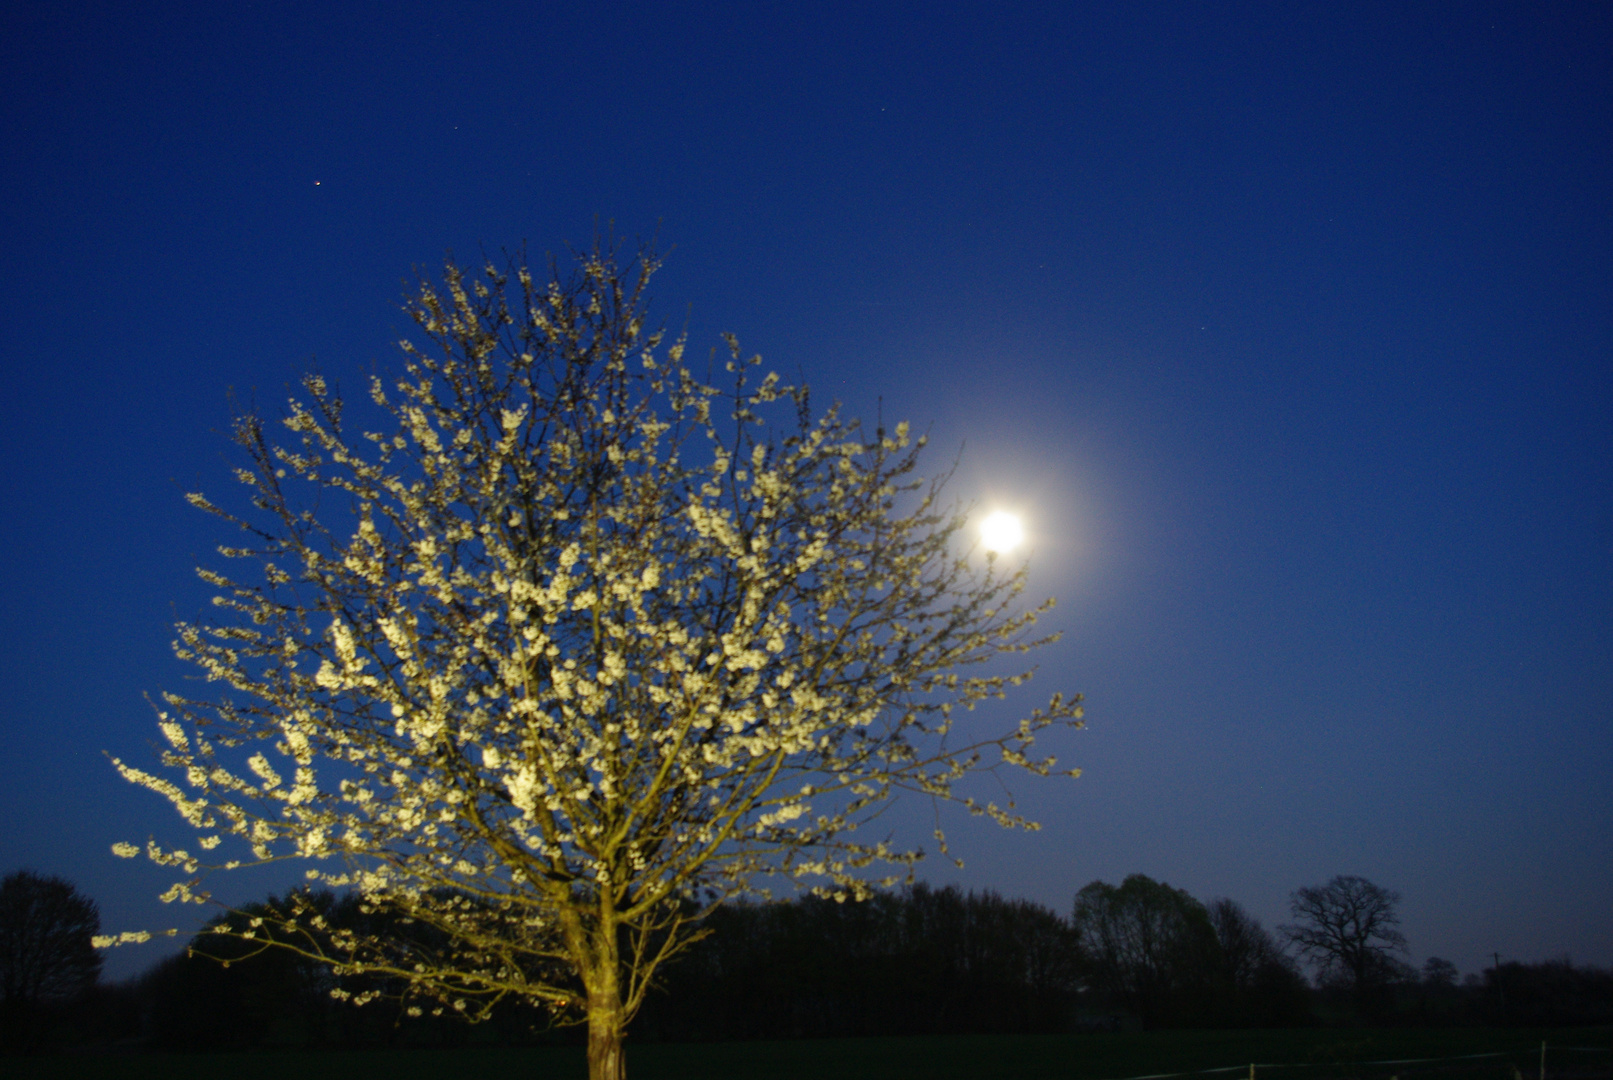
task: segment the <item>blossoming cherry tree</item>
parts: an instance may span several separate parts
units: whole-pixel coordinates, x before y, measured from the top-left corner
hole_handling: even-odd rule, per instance
[[[366,400],[347,404],[323,377],[309,376],[284,418],[282,442],[256,414],[237,421],[245,506],[192,494],[191,503],[239,528],[245,542],[219,551],[246,571],[200,570],[216,591],[217,623],[180,623],[176,648],[218,693],[162,696],[163,772],[115,762],[123,775],[168,797],[197,836],[181,848],[148,843],[146,855],[183,873],[164,899],[205,902],[208,871],[289,858],[311,860],[310,881],[350,892],[393,933],[335,923],[309,892],[211,931],[298,951],[333,967],[337,996],[482,1017],[503,998],[526,998],[587,1027],[590,1077],[623,1077],[622,1035],[661,966],[699,936],[711,906],[779,880],[848,899],[909,876],[920,851],[855,834],[898,791],[961,804],[1008,827],[1035,827],[1006,807],[967,798],[955,785],[972,770],[1007,766],[1046,776],[1055,764],[1031,745],[1050,726],[1080,726],[1080,697],[1056,696],[1013,726],[986,732],[966,712],[1029,675],[981,665],[1052,639],[1031,636],[1039,608],[1018,606],[1026,575],[965,543],[963,513],[940,504],[943,481],[916,477],[920,448],[906,424],[870,432],[745,358],[730,338],[722,389],[684,364],[685,343],[646,328],[646,287],[658,263],[647,251],[625,264],[597,244],[569,275],[447,267],[442,283],[423,282],[409,309],[419,330],[394,381],[371,380]]]

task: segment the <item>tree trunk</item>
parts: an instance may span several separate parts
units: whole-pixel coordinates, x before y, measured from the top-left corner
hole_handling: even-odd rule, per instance
[[[616,959],[612,953],[610,963],[603,965],[587,983],[588,1000],[587,1005],[588,1039],[587,1049],[589,1080],[625,1080],[625,1060],[623,1044],[625,1018],[620,997]]]

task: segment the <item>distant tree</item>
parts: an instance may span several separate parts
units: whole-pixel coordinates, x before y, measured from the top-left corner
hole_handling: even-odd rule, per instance
[[[1076,895],[1072,921],[1092,985],[1119,1004],[1134,1011],[1147,1026],[1197,1021],[1210,1007],[1214,971],[1219,963],[1219,945],[1206,907],[1188,893],[1140,874],[1132,874],[1117,887],[1095,880]]]
[[[98,906],[65,880],[20,870],[0,880],[0,1003],[8,1044],[25,1036],[39,1007],[73,1000],[93,987],[98,977],[102,961],[93,944],[99,925]]]
[[[1422,982],[1427,987],[1441,989],[1453,989],[1457,984],[1460,972],[1452,962],[1438,957],[1429,957],[1425,962],[1422,969]]]
[[[1208,916],[1220,946],[1223,968],[1232,987],[1252,986],[1261,966],[1280,955],[1275,942],[1261,924],[1232,899],[1221,898],[1208,905]]]
[[[1308,989],[1293,960],[1285,954],[1271,933],[1237,903],[1224,897],[1209,904],[1208,913],[1219,947],[1221,998],[1218,1014],[1222,1022],[1242,1026],[1279,1026],[1305,1022],[1309,1012]]]
[[[900,791],[962,804],[1006,827],[1033,827],[1007,807],[976,803],[955,789],[975,769],[1052,770],[1034,741],[1051,726],[1079,726],[1079,699],[1057,696],[1019,721],[986,730],[973,706],[1004,695],[1030,672],[993,666],[1034,646],[1038,612],[1018,603],[1027,574],[972,549],[963,512],[915,472],[923,444],[904,424],[870,430],[756,369],[730,338],[727,387],[707,385],[647,318],[652,253],[624,266],[597,246],[571,274],[536,280],[524,265],[478,274],[451,266],[409,306],[422,340],[404,345],[403,373],[356,405],[316,375],[290,405],[282,443],[256,415],[239,419],[244,506],[191,495],[192,503],[239,528],[242,546],[220,549],[244,570],[200,573],[217,591],[217,623],[178,626],[178,652],[220,690],[163,697],[164,777],[114,761],[125,777],[171,799],[196,837],[175,851],[148,844],[146,854],[181,873],[166,898],[205,902],[205,872],[286,858],[317,859],[309,877],[437,932],[433,938],[325,931],[318,908],[293,905],[264,939],[350,973],[368,972],[398,983],[413,1007],[483,1018],[500,999],[524,998],[588,1026],[590,1076],[620,1080],[623,1032],[662,965],[700,935],[700,918],[722,901],[759,889],[766,874],[846,900],[906,878],[921,851],[853,835]],[[262,928],[226,923],[213,932],[244,937]],[[227,839],[246,859],[207,854]]]
[[[1347,989],[1363,1000],[1390,984],[1416,974],[1398,957],[1406,951],[1406,940],[1399,930],[1398,894],[1357,876],[1340,875],[1321,886],[1302,888],[1291,894],[1291,913],[1296,923],[1280,928],[1301,954],[1315,964],[1323,982]]]
[[[1402,1011],[1414,1006],[1418,1022],[1428,1024],[1451,1023],[1460,1021],[1465,1013],[1471,1012],[1475,995],[1464,993],[1458,986],[1461,976],[1454,963],[1439,957],[1429,957],[1423,965],[1414,987],[1409,987],[1400,1004]]]

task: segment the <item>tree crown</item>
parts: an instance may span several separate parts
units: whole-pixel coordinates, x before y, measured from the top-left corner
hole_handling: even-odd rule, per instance
[[[66,880],[21,869],[0,880],[0,1004],[28,1006],[68,999],[95,985],[102,962],[93,945],[100,926],[98,906]]]
[[[165,794],[197,832],[196,852],[148,844],[147,855],[186,872],[165,898],[205,902],[204,854],[233,837],[258,863],[295,857],[317,860],[307,877],[438,930],[430,948],[328,929],[310,907],[275,916],[315,930],[297,946],[348,969],[381,971],[470,1014],[511,993],[567,1009],[593,997],[608,966],[624,965],[629,1014],[657,964],[676,953],[708,906],[777,874],[841,899],[908,875],[921,851],[853,836],[898,790],[958,802],[1007,826],[1035,827],[1007,808],[957,795],[953,785],[974,768],[1054,769],[1032,744],[1050,725],[1079,725],[1080,699],[1058,696],[1004,733],[959,737],[959,715],[1030,675],[959,672],[1052,640],[1029,636],[1040,611],[1016,606],[1026,577],[960,545],[963,512],[939,503],[945,479],[918,479],[919,439],[903,424],[868,432],[834,407],[815,414],[807,390],[766,374],[729,339],[724,389],[696,377],[684,363],[685,342],[647,329],[646,286],[658,263],[648,251],[625,266],[597,245],[570,276],[539,283],[523,265],[472,275],[450,264],[441,284],[424,281],[409,308],[423,340],[403,342],[403,372],[370,382],[367,409],[389,426],[357,432],[336,388],[312,374],[285,416],[286,446],[253,414],[236,424],[250,509],[240,513],[197,493],[190,501],[242,530],[248,542],[219,552],[257,567],[249,576],[202,569],[224,621],[180,624],[176,649],[222,691],[214,697],[162,695],[163,762],[184,785],[116,761],[124,777]]]

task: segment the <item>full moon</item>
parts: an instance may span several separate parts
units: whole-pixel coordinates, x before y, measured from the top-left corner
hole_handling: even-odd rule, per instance
[[[1007,552],[1020,544],[1024,538],[1024,531],[1018,516],[1004,511],[995,511],[986,517],[980,524],[980,533],[982,542],[987,551],[995,553]]]

